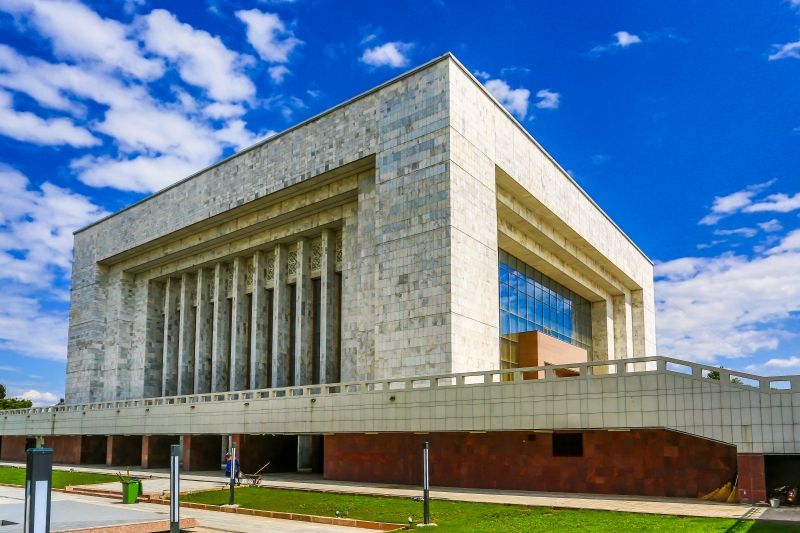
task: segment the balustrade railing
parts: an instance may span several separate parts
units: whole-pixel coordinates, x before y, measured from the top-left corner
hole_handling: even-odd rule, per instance
[[[594,361],[578,363],[415,377],[328,384],[317,384],[253,390],[208,393],[166,397],[135,399],[10,410],[2,412],[3,417],[36,415],[107,410],[140,407],[279,398],[379,392],[389,392],[465,386],[505,385],[527,381],[545,382],[576,379],[597,379],[626,374],[649,374],[660,373],[684,375],[712,383],[767,393],[800,392],[800,375],[788,376],[762,376],[661,356],[655,356],[607,361]]]

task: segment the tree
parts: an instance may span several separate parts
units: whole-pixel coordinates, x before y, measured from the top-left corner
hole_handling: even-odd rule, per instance
[[[716,380],[720,380],[721,378],[720,372],[717,370],[713,370],[708,372],[706,376],[707,379]],[[730,381],[735,384],[742,384],[742,380],[740,378],[733,376]],[[725,367],[719,366],[720,370]]]
[[[6,389],[4,385],[2,384],[0,384],[0,400],[5,399],[6,395]]]
[[[0,411],[4,410],[21,409],[28,408],[32,407],[32,401],[23,399],[13,398],[4,398],[0,400]]]

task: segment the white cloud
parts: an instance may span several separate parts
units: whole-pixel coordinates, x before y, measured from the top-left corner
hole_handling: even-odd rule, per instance
[[[626,31],[619,31],[613,34],[616,41],[616,45],[620,47],[625,48],[634,44],[637,44],[642,42],[641,38],[634,34],[632,34]]]
[[[181,22],[171,13],[162,9],[157,9],[142,18],[144,29],[142,36],[147,49],[171,60],[177,67],[181,77],[187,83],[205,89],[211,98],[225,102],[250,100],[255,94],[255,87],[250,79],[241,71],[248,59],[227,48],[219,38]]]
[[[85,101],[93,101],[106,107],[105,115],[89,124],[94,131],[107,135],[115,141],[119,154],[113,158],[111,149],[101,156],[86,155],[73,162],[72,167],[83,182],[96,187],[106,186],[139,192],[152,192],[207,166],[221,156],[225,146],[239,147],[253,136],[241,121],[231,124],[226,123],[242,116],[246,110],[240,102],[199,102],[180,87],[172,88],[178,99],[173,103],[154,100],[145,86],[124,81],[82,66],[51,64],[38,59],[22,57],[9,48],[0,46],[0,85],[27,93],[43,106],[67,110],[80,116]],[[208,119],[225,121],[222,125],[211,125]]]
[[[0,164],[0,279],[9,279],[22,283],[44,287],[50,284],[54,276],[53,268],[63,273],[70,267],[73,231],[105,215],[105,211],[85,197],[47,182],[43,183],[38,190],[33,188],[26,177],[12,168]]]
[[[285,25],[277,14],[260,11],[256,9],[236,11],[236,15],[247,27],[247,39],[263,60],[273,63],[288,63],[290,53],[303,42],[294,36],[293,32],[286,29]]]
[[[215,102],[210,104],[203,109],[203,114],[212,119],[221,119],[239,117],[245,113],[244,107],[238,104],[223,103],[219,102]]]
[[[182,157],[171,155],[150,156],[146,155],[138,155],[130,158],[115,158],[104,156],[88,156],[73,161],[72,168],[79,172],[81,181],[93,187],[111,187],[121,190],[145,193],[157,191],[201,169],[211,163],[214,157],[208,157],[200,161],[189,160]]]
[[[793,356],[788,358],[777,358],[769,359],[763,366],[779,369],[789,369],[800,368],[800,357]]]
[[[49,301],[65,306],[68,299],[66,291],[57,288],[59,282],[64,282],[68,274],[72,255],[73,231],[108,213],[85,197],[47,182],[38,187],[32,186],[27,177],[12,168],[0,165],[0,277],[3,281],[3,304],[0,308],[0,348],[28,356],[59,360],[65,359],[67,338],[67,313],[58,311],[51,305],[46,308],[42,303]]]
[[[755,228],[741,227],[742,228],[728,229],[718,229],[714,231],[714,235],[721,236],[732,236],[737,235],[748,238],[754,237],[758,232]]]
[[[118,69],[143,79],[152,79],[162,76],[163,66],[159,60],[145,57],[140,49],[136,40],[132,38],[130,28],[114,20],[103,18],[86,6],[78,2],[53,0],[0,0],[0,9],[24,16],[28,19],[39,32],[51,40],[54,51],[59,57],[93,61],[107,68]]]
[[[0,90],[0,135],[4,135],[23,142],[45,145],[68,145],[76,147],[85,147],[99,145],[100,141],[84,128],[77,126],[70,120],[63,118],[44,119],[30,112],[21,112],[14,109],[11,95]]]
[[[766,254],[771,254],[792,253],[790,252],[800,253],[800,229],[792,231],[785,236],[778,245],[767,250]],[[800,274],[799,272],[798,277],[800,282]]]
[[[259,134],[255,134],[247,129],[245,123],[240,120],[233,120],[227,124],[224,128],[216,131],[216,137],[233,146],[238,150],[246,148],[254,144],[261,139],[274,135],[276,133],[272,130]]]
[[[489,91],[508,111],[522,119],[526,117],[528,109],[530,93],[528,89],[522,88],[512,89],[504,80],[492,79],[485,82],[485,86]]]
[[[407,66],[410,60],[408,54],[413,47],[413,44],[399,41],[394,41],[385,43],[381,45],[366,49],[361,56],[361,61],[369,65],[376,67],[386,66],[398,68]]]
[[[285,78],[291,71],[284,65],[275,65],[268,68],[268,72],[270,76],[274,83],[279,84],[283,82]]]
[[[757,226],[762,229],[762,231],[769,233],[773,232],[782,231],[783,227],[780,222],[776,219],[772,219],[762,223],[758,223]]]
[[[771,61],[790,58],[800,59],[800,41],[793,42],[773,45],[775,50],[768,58]]]
[[[17,397],[31,401],[34,407],[41,407],[54,405],[59,402],[59,397],[52,393],[32,389],[24,392]]]
[[[782,193],[768,195],[765,199],[746,206],[743,211],[748,213],[763,212],[774,212],[785,213],[800,209],[800,192],[790,196]]]
[[[642,43],[643,41],[639,36],[625,31],[618,31],[613,34],[610,42],[606,44],[594,46],[591,50],[590,53],[596,56],[608,52],[612,52],[620,49],[627,48],[633,45]]]
[[[548,89],[540,89],[536,94],[536,96],[541,99],[536,103],[536,107],[540,109],[557,109],[560,104],[560,93],[551,91]]]
[[[800,310],[800,285],[797,274],[800,270],[800,250],[786,238],[778,251],[750,258],[727,253],[714,257],[684,257],[656,265],[656,300],[659,353],[710,362],[719,357],[739,357],[751,354],[761,349],[775,349],[781,340],[794,334],[780,322]]]
[[[491,76],[488,72],[479,70],[475,70],[473,74],[479,79],[488,80]]]
[[[68,336],[68,316],[66,312],[60,312],[44,309],[40,301],[35,297],[12,294],[7,285],[4,288],[3,306],[0,306],[0,349],[6,350],[30,357],[62,361],[66,359],[66,351]]]
[[[702,225],[714,225],[725,217],[738,212],[751,212],[774,211],[779,210],[776,208],[785,209],[796,202],[794,209],[800,208],[800,194],[795,198],[789,198],[784,195],[770,195],[764,200],[754,204],[753,197],[774,184],[775,180],[765,182],[751,185],[742,190],[727,195],[715,197],[712,205],[711,212],[698,222]]]

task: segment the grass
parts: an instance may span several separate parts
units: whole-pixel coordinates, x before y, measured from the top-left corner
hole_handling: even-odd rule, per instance
[[[561,509],[463,502],[431,500],[431,519],[438,524],[435,532],[517,532],[546,531],[550,532],[583,530],[597,532],[635,531],[640,532],[772,532],[787,532],[791,530],[788,526],[762,524],[744,520],[667,516],[605,511]],[[411,515],[416,523],[421,521],[422,503],[411,499],[323,493],[293,490],[243,487],[236,490],[236,503],[245,508],[328,516],[335,516],[336,511],[346,512],[350,518],[405,524]],[[182,496],[181,500],[216,505],[228,504],[228,490],[215,490]]]
[[[117,480],[116,476],[111,475],[80,472],[73,472],[54,469],[52,475],[52,487],[61,489],[68,485],[82,485],[112,482]],[[25,468],[15,467],[6,467],[0,467],[0,483],[7,484],[24,486],[26,472]]]

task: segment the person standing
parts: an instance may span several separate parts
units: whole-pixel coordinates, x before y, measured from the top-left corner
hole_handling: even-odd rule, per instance
[[[226,453],[226,459],[225,478],[231,478],[233,471],[233,476],[238,484],[241,475],[240,470],[240,466],[238,458],[234,462],[232,459],[231,453]]]

